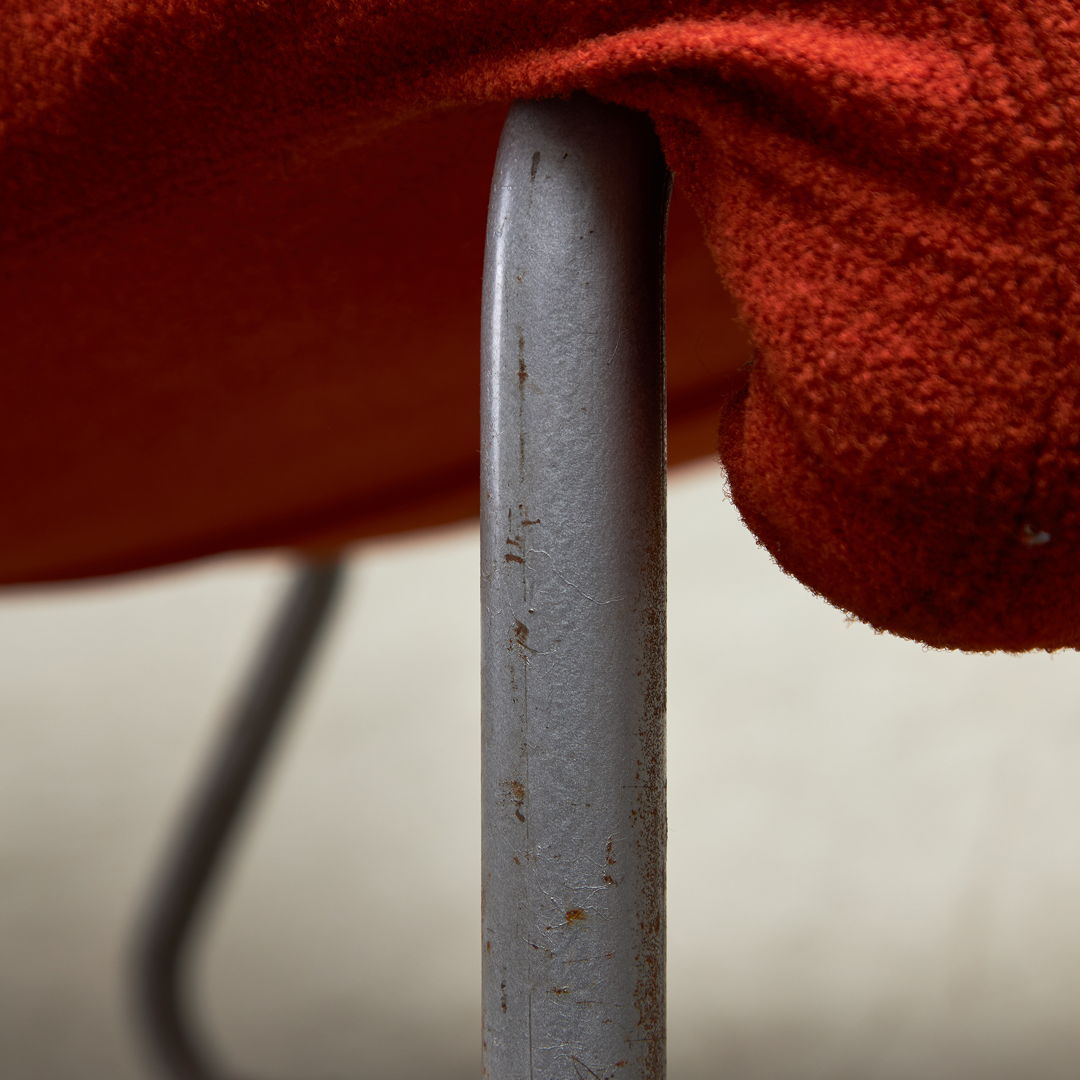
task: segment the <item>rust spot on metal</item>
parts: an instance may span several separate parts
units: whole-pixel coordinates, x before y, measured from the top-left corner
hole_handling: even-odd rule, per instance
[[[525,560],[523,557],[509,552],[504,555],[505,562],[515,562],[521,564],[525,564]]]
[[[571,908],[566,910],[565,917],[567,923],[573,923],[587,919],[587,913],[584,909],[578,908]]]
[[[521,865],[520,860],[518,856],[513,856],[513,860],[512,860],[515,865]]]
[[[609,874],[605,874],[602,879],[605,884],[609,886],[615,886],[619,883]]]
[[[492,950],[493,946],[491,940],[487,940],[485,944],[486,950],[489,954]]]
[[[512,630],[512,637],[507,646],[508,651],[512,651],[516,648],[520,649],[522,658],[527,662],[529,658],[527,654],[536,652],[528,645],[529,631],[528,626],[516,618]]]
[[[514,804],[515,810],[515,816],[519,822],[525,823],[526,818],[522,810],[526,795],[525,789],[522,783],[516,780],[510,780],[503,783]],[[516,856],[514,861],[520,865]]]
[[[570,988],[566,987],[552,987],[551,992],[557,995],[564,995],[570,993]]]
[[[607,865],[616,865],[617,860],[614,858],[613,849],[614,843],[613,838],[610,838],[606,845],[606,861]]]
[[[521,523],[522,527],[526,527],[534,525],[538,525],[542,523],[540,519],[535,519],[529,520],[523,519]]]

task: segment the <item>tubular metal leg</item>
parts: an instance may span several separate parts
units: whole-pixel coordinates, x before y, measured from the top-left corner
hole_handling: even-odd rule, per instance
[[[662,253],[669,179],[650,124],[640,115],[580,96],[568,101],[520,104],[512,109],[499,148],[489,218],[484,292],[482,421],[483,793],[483,986],[485,1075],[493,1080],[662,1080],[665,1068],[665,389],[663,363]]]
[[[341,562],[307,564],[297,573],[241,697],[238,702],[163,865],[135,944],[134,973],[135,1004],[151,1050],[166,1074],[179,1080],[215,1080],[222,1075],[205,1045],[192,1016],[187,995],[193,937],[224,862],[227,849],[316,644],[338,594],[344,572]]]

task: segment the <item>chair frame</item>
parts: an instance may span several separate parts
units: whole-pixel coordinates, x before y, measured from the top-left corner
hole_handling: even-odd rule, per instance
[[[665,1074],[666,644],[666,417],[663,345],[663,243],[670,181],[655,134],[643,115],[578,94],[570,99],[512,105],[498,150],[489,214],[483,293],[481,459],[483,1071],[491,1080],[662,1080]],[[133,990],[142,1028],[159,1067],[178,1080],[214,1080],[223,1074],[194,1016],[189,993],[194,938],[232,838],[340,590],[342,563],[302,565],[159,870],[134,944]]]

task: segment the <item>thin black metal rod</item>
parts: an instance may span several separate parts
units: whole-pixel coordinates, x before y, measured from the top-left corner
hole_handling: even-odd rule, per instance
[[[218,1080],[222,1075],[191,1010],[189,996],[193,940],[214,888],[219,883],[229,847],[293,699],[340,590],[344,569],[340,562],[312,563],[298,570],[254,664],[254,669],[225,725],[220,742],[198,784],[157,877],[135,943],[133,980],[138,1016],[149,1047],[164,1073],[179,1080]]]

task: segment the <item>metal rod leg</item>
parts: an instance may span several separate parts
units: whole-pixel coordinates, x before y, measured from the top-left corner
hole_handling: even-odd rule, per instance
[[[662,1080],[665,1068],[665,389],[663,365],[662,254],[669,179],[652,129],[642,116],[580,96],[568,101],[520,104],[512,108],[499,148],[490,209],[484,290],[482,422],[483,984],[485,1075],[493,1080]]]
[[[221,742],[203,776],[162,867],[135,944],[134,988],[138,1013],[154,1056],[167,1074],[180,1080],[210,1080],[222,1076],[206,1047],[191,1012],[187,994],[193,937],[213,888],[218,881],[228,847],[303,674],[340,589],[344,566],[334,562],[308,564],[298,571],[267,638],[252,675],[226,725]]]

